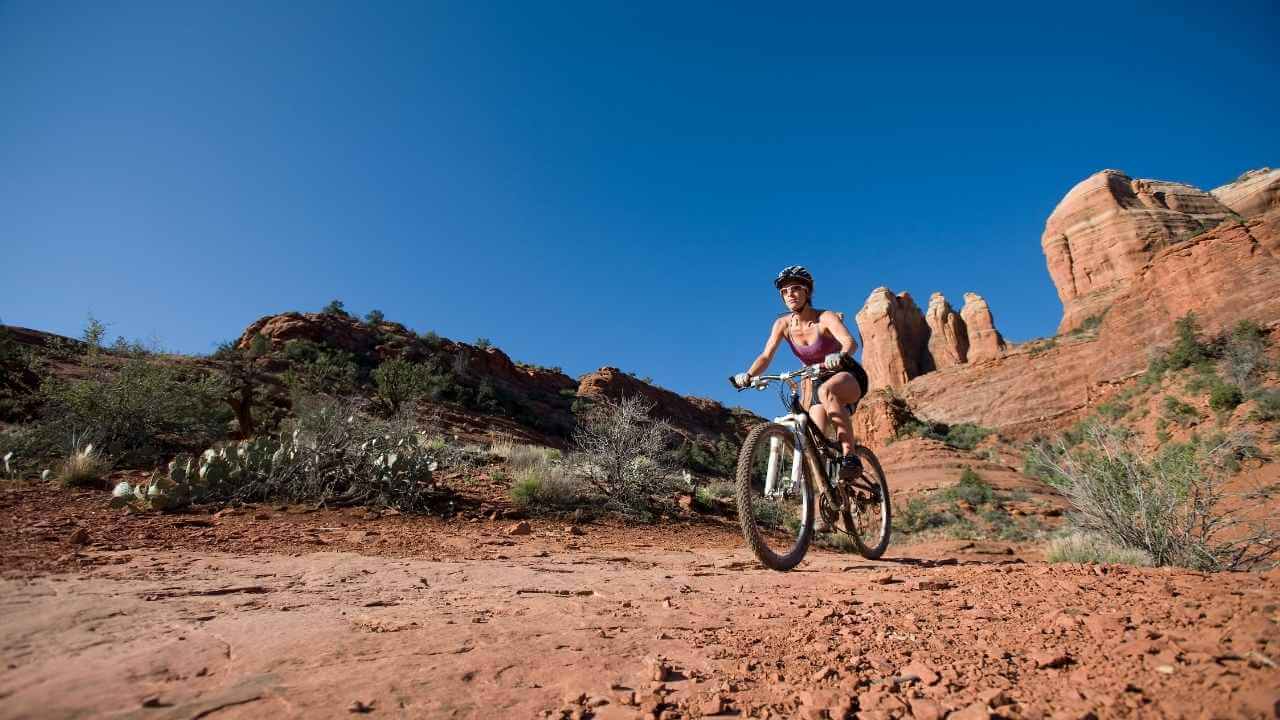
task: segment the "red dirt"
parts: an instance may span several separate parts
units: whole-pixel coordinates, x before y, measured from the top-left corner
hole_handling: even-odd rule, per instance
[[[699,717],[714,709],[749,717],[1049,717],[1275,717],[1280,694],[1280,573],[1203,575],[1179,570],[1044,565],[1006,545],[961,542],[893,546],[882,563],[818,550],[787,575],[762,570],[747,553],[730,520],[655,525],[585,524],[573,535],[563,521],[530,520],[530,535],[507,535],[514,520],[469,519],[479,508],[445,519],[400,516],[367,518],[365,511],[286,511],[258,506],[220,515],[129,515],[105,509],[106,494],[21,486],[0,492],[0,570],[4,611],[0,618],[0,717],[345,717],[369,707],[372,716],[455,717],[651,717]],[[88,546],[70,544],[76,528],[88,530]]]

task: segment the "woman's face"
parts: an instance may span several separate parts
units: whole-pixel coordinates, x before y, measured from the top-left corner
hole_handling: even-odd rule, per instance
[[[793,312],[799,311],[805,304],[808,299],[809,291],[805,285],[797,282],[785,285],[780,289],[781,298],[788,309]]]

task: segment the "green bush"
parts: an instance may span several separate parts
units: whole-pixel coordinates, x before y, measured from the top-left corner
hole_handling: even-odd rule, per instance
[[[73,433],[82,433],[105,453],[123,462],[133,465],[150,461],[170,447],[204,447],[225,436],[232,412],[226,402],[227,388],[220,377],[200,371],[161,364],[142,358],[130,358],[116,369],[95,365],[89,378],[69,381],[49,378],[41,387],[48,402],[41,427],[64,438]]]
[[[1243,402],[1243,394],[1237,386],[1218,382],[1211,387],[1209,402],[1211,408],[1221,413],[1229,412]]]
[[[295,339],[287,342],[283,349],[285,357],[292,364],[284,374],[284,379],[294,395],[329,395],[335,397],[353,396],[361,380],[361,372],[354,355],[341,349],[325,347],[307,340]]]
[[[372,326],[376,326],[384,322],[385,317],[382,311],[374,309],[367,313],[364,319],[365,324]]]
[[[485,351],[493,347],[492,343],[488,338],[482,337],[478,337],[473,344],[480,350]]]
[[[1192,426],[1202,418],[1195,408],[1173,396],[1165,396],[1163,400],[1163,417],[1184,427]]]
[[[1143,385],[1149,385],[1159,380],[1165,372],[1185,369],[1209,361],[1212,356],[1212,347],[1200,338],[1198,322],[1194,312],[1190,312],[1175,322],[1175,340],[1173,344],[1153,357],[1142,380]]]
[[[1097,405],[1096,409],[1099,415],[1110,420],[1118,420],[1128,414],[1132,410],[1131,406],[1126,403],[1119,400],[1114,400]]]
[[[738,444],[726,436],[722,436],[713,444],[708,444],[694,440],[684,440],[675,454],[677,464],[689,470],[724,477],[732,476],[736,471],[738,455]]]
[[[349,317],[349,315],[345,308],[344,302],[335,298],[322,308],[320,312],[324,314],[339,316],[344,317]]]
[[[952,425],[930,421],[913,417],[900,426],[895,437],[898,438],[915,436],[937,440],[958,449],[971,450],[983,439],[994,431],[969,422]]]
[[[412,403],[430,391],[431,381],[429,368],[421,364],[410,362],[401,358],[393,358],[380,364],[372,373],[375,389],[375,396],[383,405],[393,413],[397,413],[405,403]]]
[[[1269,421],[1280,420],[1280,389],[1265,389],[1254,394],[1253,398],[1257,406],[1250,414],[1250,418],[1256,421]]]
[[[939,497],[944,500],[966,502],[972,506],[977,507],[992,502],[995,496],[993,488],[981,478],[979,474],[970,467],[966,467],[962,472],[957,485],[947,488],[939,493]]]

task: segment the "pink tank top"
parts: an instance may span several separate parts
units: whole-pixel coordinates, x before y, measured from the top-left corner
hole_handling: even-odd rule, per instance
[[[832,335],[823,332],[819,327],[818,337],[813,343],[806,345],[796,345],[787,334],[786,339],[794,354],[806,365],[813,365],[821,362],[830,354],[840,351],[840,344]]]

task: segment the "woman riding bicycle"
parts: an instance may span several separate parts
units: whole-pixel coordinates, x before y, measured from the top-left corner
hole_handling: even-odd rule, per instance
[[[861,473],[861,463],[853,452],[854,444],[852,416],[853,409],[867,391],[868,379],[864,369],[852,356],[858,345],[837,312],[814,309],[811,303],[814,285],[812,275],[802,266],[788,266],[780,272],[774,282],[788,311],[775,320],[763,351],[746,371],[733,377],[735,386],[745,387],[768,368],[781,341],[785,339],[796,356],[806,365],[822,364],[831,374],[819,380],[816,389],[807,386],[804,401],[813,422],[825,433],[828,420],[834,421],[844,455],[841,459],[841,478],[855,478]]]

